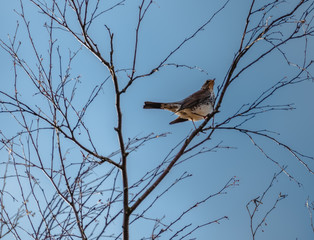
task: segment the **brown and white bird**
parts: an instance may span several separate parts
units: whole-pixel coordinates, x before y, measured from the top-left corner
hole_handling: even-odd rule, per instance
[[[190,120],[194,122],[205,118],[209,114],[213,111],[215,99],[214,90],[213,91],[214,83],[215,79],[211,80],[207,80],[203,85],[200,90],[194,93],[181,101],[165,103],[157,102],[151,102],[149,101],[145,102],[143,108],[146,109],[163,109],[168,110],[174,113],[180,117],[169,123],[173,124]]]

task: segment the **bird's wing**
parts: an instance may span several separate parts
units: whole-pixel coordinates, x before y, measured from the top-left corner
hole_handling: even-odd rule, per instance
[[[182,110],[187,108],[191,108],[196,105],[197,105],[204,100],[204,99],[209,97],[209,95],[208,91],[205,91],[201,89],[201,90],[198,91],[194,93],[188,97],[183,100],[180,109],[177,111]]]

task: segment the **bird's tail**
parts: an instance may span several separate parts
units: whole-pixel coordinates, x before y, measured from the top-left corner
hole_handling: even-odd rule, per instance
[[[162,104],[163,106],[163,103],[155,102],[146,101],[145,103],[144,101],[144,104],[143,108],[146,109],[163,109]]]
[[[144,104],[143,108],[146,109],[163,109],[168,110],[174,112],[175,112],[180,108],[180,104],[175,102],[169,103],[165,103],[155,102],[145,101]]]

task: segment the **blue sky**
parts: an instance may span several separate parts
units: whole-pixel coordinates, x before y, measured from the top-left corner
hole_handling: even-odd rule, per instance
[[[196,66],[204,71],[168,66],[149,77],[137,80],[122,97],[122,106],[125,138],[137,136],[144,136],[152,132],[157,133],[171,132],[166,138],[159,138],[146,144],[129,158],[129,172],[130,182],[134,182],[150,169],[158,165],[173,147],[193,130],[193,125],[189,122],[173,125],[167,124],[176,117],[167,111],[150,110],[142,109],[144,101],[173,101],[180,100],[199,89],[206,79],[216,78],[216,87],[221,84],[226,73],[239,46],[250,1],[246,0],[238,1],[233,0],[213,20],[208,26],[170,58],[168,62]],[[269,184],[274,174],[281,170],[262,154],[245,135],[237,132],[218,130],[204,146],[210,148],[220,143],[231,149],[222,149],[197,156],[181,164],[171,172],[144,205],[147,204],[185,171],[194,175],[177,185],[157,203],[147,215],[162,218],[165,214],[168,223],[186,209],[209,194],[215,194],[231,177],[236,176],[239,181],[239,186],[228,189],[228,193],[214,198],[183,219],[182,226],[192,221],[196,226],[202,222],[228,215],[229,220],[200,229],[193,236],[197,239],[251,239],[249,225],[249,217],[245,207],[248,201],[262,194]],[[223,5],[221,1],[167,1],[163,0],[154,2],[148,12],[140,32],[137,67],[137,74],[143,74],[155,67],[179,44],[188,37]],[[268,211],[279,193],[288,194],[287,198],[279,202],[277,207],[268,218],[262,232],[258,232],[256,239],[289,239],[308,240],[313,238],[308,211],[305,206],[307,198],[314,200],[313,182],[314,178],[298,161],[280,147],[262,138],[256,138],[257,142],[264,148],[267,153],[282,165],[287,166],[287,171],[303,184],[301,188],[282,173],[263,202],[262,214]],[[269,100],[268,104],[282,104],[293,103],[296,109],[292,111],[280,111],[268,112],[257,117],[245,125],[249,129],[266,129],[281,133],[278,137],[282,142],[307,155],[314,156],[314,130],[313,126],[314,110],[312,104],[314,100],[314,82],[306,81],[299,84],[290,86],[280,91]],[[282,78],[292,76],[297,69],[289,66],[278,52],[274,52],[252,67],[231,85],[215,120],[219,122],[256,97]],[[108,57],[108,37],[104,24],[108,25],[115,36],[114,40],[116,69],[127,69],[131,67],[138,7],[139,1],[126,1],[125,5],[117,8],[97,20],[91,34]],[[109,79],[98,97],[90,107],[84,120],[90,131],[101,154],[108,155],[118,148],[117,136],[113,128],[116,124],[113,84]],[[71,74],[73,78],[80,76],[75,103],[78,107],[83,105],[93,88],[103,82],[108,76],[108,72],[94,56],[83,48],[72,64]],[[22,42],[21,55],[35,67],[34,56],[25,35],[25,27],[13,9],[19,9],[19,1],[5,1],[0,11],[1,32],[0,37],[5,42],[9,33],[12,37],[18,18],[20,22],[19,38]],[[48,20],[29,4],[25,3],[26,16],[30,21],[34,39],[44,57],[47,56],[48,37],[42,24]],[[12,61],[7,53],[0,49],[0,62],[2,74],[0,90],[13,92],[13,70]],[[71,35],[58,30],[56,36],[66,65],[69,49],[76,51],[81,47]],[[33,96],[34,90],[27,78],[20,72],[19,84],[22,98],[27,102],[34,105],[41,103],[40,96]],[[294,41],[284,46],[290,59],[298,63],[302,63],[304,41]],[[1,130],[8,136],[13,134],[17,126],[9,115],[0,115]],[[138,229],[143,226],[131,227],[131,239],[138,239],[151,231],[152,224],[145,225],[146,231]],[[261,42],[254,47],[241,64],[248,62],[265,47],[265,43]],[[122,71],[117,74],[122,86],[127,83],[126,73]],[[7,161],[7,151],[1,150],[0,155],[0,162]],[[313,59],[313,52],[308,51],[308,59]],[[310,168],[314,169],[314,161],[308,161]],[[282,6],[288,9],[293,1]],[[313,46],[313,39],[309,39],[308,46]],[[287,9],[276,9],[275,14]],[[43,151],[48,147],[43,143]],[[201,133],[196,140],[202,138]]]

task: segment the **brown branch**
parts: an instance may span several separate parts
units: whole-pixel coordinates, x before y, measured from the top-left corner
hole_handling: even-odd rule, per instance
[[[177,161],[179,160],[184,153],[186,148],[187,148],[190,143],[194,138],[203,128],[208,122],[217,112],[218,111],[215,111],[210,114],[209,115],[199,127],[192,132],[190,136],[186,139],[184,143],[176,155],[163,172],[152,184],[138,199],[130,208],[130,212],[132,213],[143,201],[161,182],[168,174]]]
[[[131,213],[129,210],[129,190],[127,170],[127,157],[129,153],[126,152],[123,134],[122,131],[122,121],[121,98],[121,93],[119,89],[119,84],[117,76],[115,70],[113,60],[113,55],[114,51],[113,40],[114,35],[110,30],[106,25],[110,38],[110,65],[109,70],[112,77],[113,82],[115,91],[115,97],[116,103],[115,103],[117,115],[117,127],[114,128],[117,133],[119,142],[121,157],[121,166],[120,168],[122,173],[123,191],[123,240],[129,240],[129,218]]]
[[[267,211],[259,222],[255,228],[254,225],[254,221],[255,217],[259,210],[260,211],[261,211],[261,207],[263,203],[263,201],[266,195],[271,188],[273,186],[274,182],[283,171],[282,169],[281,171],[275,174],[274,175],[269,185],[262,195],[251,200],[246,204],[246,208],[249,214],[250,218],[250,227],[252,238],[254,240],[256,239],[255,236],[257,232],[262,226],[262,225],[266,220],[268,216],[276,207],[279,201],[283,200],[288,196],[286,195],[282,195],[280,192],[276,200],[273,204],[271,208]],[[252,205],[254,206],[252,211],[250,207]]]

